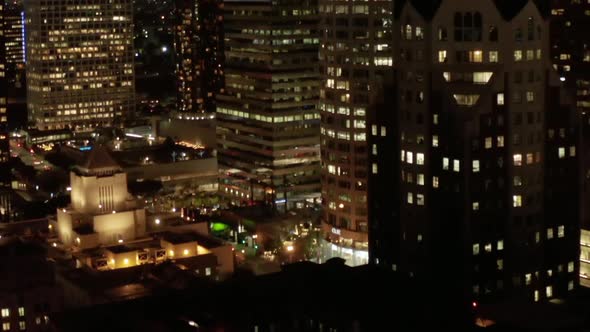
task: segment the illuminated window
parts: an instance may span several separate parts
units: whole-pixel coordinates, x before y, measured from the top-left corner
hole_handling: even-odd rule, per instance
[[[522,50],[515,50],[514,53],[514,60],[517,61],[521,61],[523,59],[523,55]]]
[[[499,61],[498,52],[499,51],[489,51],[488,56],[488,58],[489,62],[493,63],[497,63]]]
[[[407,152],[406,161],[409,164],[413,164],[413,152]]]
[[[565,158],[565,148],[563,147],[559,147],[558,150],[558,157],[561,159]]]
[[[522,166],[523,159],[522,158],[522,154],[514,154],[513,156],[513,160],[514,166]]]
[[[454,160],[453,165],[453,171],[456,172],[460,172],[460,161],[458,160]]]
[[[532,275],[530,273],[526,273],[528,274],[525,274],[525,283],[526,285],[530,285],[532,281]]]
[[[531,153],[527,153],[526,156],[526,163],[529,164],[533,164],[534,162],[534,155]]]
[[[473,202],[472,205],[472,210],[474,211],[478,211],[479,209],[479,202]]]
[[[497,147],[504,147],[504,136],[497,136]]]
[[[19,321],[19,329],[21,330],[25,330],[26,328],[26,322],[24,321]]]
[[[549,298],[553,297],[553,290],[552,286],[547,286],[546,289],[546,297]]]
[[[576,148],[575,146],[571,146],[569,150],[570,155],[571,157],[575,157],[576,155]]]
[[[206,267],[205,272],[206,276],[207,276],[211,275],[212,271],[210,267]]]
[[[498,93],[496,99],[497,105],[501,105],[500,106],[505,104],[504,93]]]
[[[18,310],[18,314],[21,318],[22,317],[25,315],[25,311],[24,307],[19,307]]]
[[[10,323],[8,322],[4,322],[3,324],[2,322],[2,327],[3,331],[9,331],[10,329]]]
[[[432,146],[434,147],[438,147],[439,145],[439,139],[438,135],[433,135],[432,138]]]
[[[422,153],[417,153],[416,156],[416,161],[417,165],[424,165],[425,159],[424,154]]]
[[[424,204],[424,195],[422,194],[418,194],[417,193],[416,198],[417,205],[423,206]]]
[[[424,178],[424,174],[417,174],[417,184],[421,186],[423,186],[425,182]]]
[[[565,235],[565,229],[563,225],[559,225],[561,226],[558,226],[558,238],[563,238]]]
[[[539,292],[540,291],[536,290],[534,292],[534,301],[537,302],[541,299],[540,298]]]
[[[521,176],[514,176],[513,181],[514,186],[517,187],[522,186],[522,180]]]
[[[497,243],[497,249],[498,251],[502,251],[504,248],[504,241],[502,240],[498,240]]]
[[[413,193],[408,192],[407,195],[407,203],[409,204],[413,204]]]
[[[10,314],[10,310],[7,308],[2,308],[0,312],[2,317],[4,318],[9,317]]]
[[[449,158],[443,158],[443,170],[449,170]]]
[[[520,195],[513,195],[513,207],[521,207],[522,205],[522,196]]]
[[[478,173],[480,170],[480,161],[478,160],[473,160],[472,163],[472,169],[473,173]]]
[[[552,228],[548,228],[546,234],[547,232],[547,239],[553,239],[554,235],[554,232]]]
[[[530,91],[528,91],[527,90],[526,95],[527,102],[531,103],[534,102],[534,92]]]
[[[473,246],[472,251],[473,255],[478,255],[480,252],[480,248],[479,244],[473,244]]]
[[[567,268],[567,270],[569,273],[574,272],[574,262],[572,261],[573,262],[569,262]]]
[[[498,261],[496,262],[498,270],[503,270],[503,261],[502,259],[498,259],[500,260],[496,260]]]
[[[374,174],[378,174],[378,165],[375,163],[373,163],[372,166],[372,173]]]
[[[484,145],[486,149],[491,149],[492,147],[493,142],[492,141],[492,137],[487,137],[486,136]]]
[[[574,283],[573,281],[569,281],[568,284],[568,291],[572,291],[574,288]]]
[[[439,50],[438,53],[438,59],[439,63],[445,63],[447,60],[447,51],[445,50]]]
[[[433,188],[439,188],[439,178],[435,176],[434,175],[432,182]]]

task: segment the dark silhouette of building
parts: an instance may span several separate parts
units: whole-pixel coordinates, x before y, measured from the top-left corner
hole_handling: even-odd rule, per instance
[[[393,193],[388,216],[374,210],[371,261],[414,276],[428,276],[444,287],[460,289],[466,300],[485,301],[514,296],[532,301],[566,297],[578,286],[578,249],[580,214],[579,119],[550,64],[548,12],[542,1],[416,1],[399,2],[394,27],[397,101],[388,108],[397,115],[395,120],[376,117],[375,134],[381,129],[378,121],[393,122],[397,131],[389,138],[395,142],[381,142],[390,149],[376,148],[378,153],[391,153],[400,167],[380,168],[391,156],[372,165],[378,183],[399,183],[399,201]],[[393,250],[381,250],[377,243],[395,244]],[[376,185],[377,199],[385,190]]]
[[[175,40],[177,83],[177,112],[216,112],[216,95],[223,90],[224,82],[224,75],[223,60],[224,56],[223,41],[223,4],[221,0],[175,0],[175,6],[176,24],[174,34]]]
[[[582,174],[586,174],[583,178],[582,189],[585,195],[581,212],[582,218],[580,268],[580,284],[589,288],[590,284],[590,222],[590,202],[587,201],[590,179],[587,175],[590,170],[590,116],[590,38],[588,34],[590,27],[590,3],[582,1],[551,0],[551,55],[554,66],[560,75],[564,84],[569,90],[570,94],[574,96],[577,109],[583,119],[581,126],[581,133],[582,141],[579,154],[582,161]]]

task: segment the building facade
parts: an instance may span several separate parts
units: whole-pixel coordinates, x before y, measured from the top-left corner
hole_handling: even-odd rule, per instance
[[[376,126],[371,128],[367,125],[368,117],[378,112],[376,105],[381,96],[383,84],[391,73],[393,62],[392,46],[393,38],[392,32],[394,1],[355,2],[323,0],[319,2],[322,19],[321,55],[323,82],[320,101],[321,115],[322,197],[325,214],[323,222],[324,235],[327,241],[324,245],[324,258],[335,256],[346,258],[347,264],[356,265],[368,263],[368,201],[367,196],[368,178],[371,171],[368,158],[370,148],[367,139],[368,134],[373,134],[386,138],[389,134],[385,126]]]
[[[105,2],[98,2],[94,0],[84,0],[73,3],[67,0],[56,1],[26,1],[27,84],[29,120],[39,129],[48,130],[68,128],[78,131],[89,131],[96,127],[112,125],[115,120],[134,110],[133,10],[131,0],[120,0]]]
[[[223,88],[223,59],[224,55],[223,42],[223,13],[221,0],[175,0],[175,14],[178,21],[174,30],[175,38],[177,86],[177,112],[204,112],[211,113],[216,111],[216,96]]]
[[[6,1],[4,31],[6,42],[5,47],[7,63],[13,65],[13,67],[18,68],[23,66],[25,62],[25,43],[24,36],[25,38],[24,23],[24,10],[22,1]]]
[[[579,118],[561,87],[559,76],[552,70],[549,46],[549,25],[545,13],[536,2],[523,0],[510,2],[457,0],[431,2],[407,1],[396,15],[394,52],[396,64],[397,101],[393,107],[398,119],[392,122],[396,128],[394,148],[398,165],[399,215],[371,222],[400,223],[389,233],[394,239],[379,239],[400,244],[390,254],[398,257],[386,257],[383,251],[371,251],[371,259],[373,263],[387,262],[388,267],[417,276],[436,276],[441,284],[461,290],[467,299],[481,301],[512,295],[536,301],[566,296],[577,287],[580,205],[578,150]],[[372,169],[386,179],[388,170]]]
[[[282,0],[278,1],[228,1],[224,3],[225,23],[225,51],[226,67],[225,74],[226,86],[223,94],[218,95],[217,115],[218,159],[226,169],[220,184],[221,192],[241,204],[248,204],[254,201],[263,201],[281,210],[317,202],[320,190],[319,175],[319,119],[318,104],[320,80],[318,66],[319,41],[317,3],[313,0]]]
[[[587,14],[590,10],[590,3],[583,1],[552,0],[551,5],[551,55],[554,66],[560,75],[564,84],[575,97],[576,107],[583,118],[581,130],[582,143],[580,153],[582,160],[583,174],[590,171],[590,120],[590,41],[587,32],[590,27],[590,18]],[[585,199],[582,209],[580,271],[580,282],[582,286],[590,287],[590,203]],[[588,197],[587,193],[590,187],[590,179],[585,175],[583,186],[584,198]]]
[[[9,140],[7,129],[7,120],[8,87],[7,68],[7,62],[5,45],[6,37],[4,33],[5,19],[5,7],[3,3],[0,3],[0,162],[5,161],[10,157]]]

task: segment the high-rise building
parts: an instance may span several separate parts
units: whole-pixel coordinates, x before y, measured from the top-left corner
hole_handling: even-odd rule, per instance
[[[4,26],[6,58],[7,62],[12,67],[23,67],[25,60],[25,49],[24,14],[24,10],[22,1],[6,1],[4,18],[5,22]]]
[[[313,0],[266,0],[262,1],[225,1],[224,6],[225,54],[226,64],[225,77],[226,85],[224,94],[218,95],[217,115],[218,157],[220,163],[228,168],[224,173],[228,176],[221,180],[220,190],[238,202],[265,201],[281,210],[316,201],[319,197],[319,118],[318,105],[320,78],[318,67],[318,55],[319,41],[317,3]]]
[[[574,97],[578,111],[584,119],[581,125],[582,142],[579,153],[582,160],[583,173],[589,174],[590,168],[590,47],[590,37],[587,32],[590,27],[590,18],[587,14],[590,10],[590,3],[582,1],[551,0],[551,56],[555,68],[561,76],[561,79]],[[586,195],[581,211],[582,215],[580,259],[580,282],[582,286],[590,287],[590,202],[587,201],[589,195]],[[583,187],[586,192],[590,186],[590,179],[586,176],[584,180]]]
[[[223,42],[223,12],[221,0],[175,0],[175,14],[178,21],[174,32],[175,36],[177,92],[178,97],[177,108],[178,112],[216,112],[216,96],[223,88],[223,59],[224,55]]]
[[[133,14],[132,9],[133,0],[117,0],[109,1],[83,0],[73,2],[69,0],[57,0],[55,1],[26,1],[25,6],[25,15],[27,54],[27,81],[29,120],[35,123],[38,129],[45,130],[68,128],[78,131],[87,131],[97,127],[111,125],[115,120],[134,110]]]
[[[397,243],[397,249],[389,252],[397,257],[384,257],[384,251],[370,251],[373,263],[387,262],[388,267],[423,277],[434,278],[445,287],[458,287],[467,298],[483,301],[507,295],[538,301],[566,296],[578,286],[579,225],[580,217],[579,118],[561,86],[559,76],[551,67],[549,43],[549,22],[541,1],[498,1],[488,0],[422,1],[406,1],[399,11],[395,26],[394,52],[396,65],[397,102],[391,107],[397,115],[394,150],[399,168],[397,178],[400,201],[391,203],[398,215],[386,220],[370,220],[381,223],[399,223],[389,234],[394,238],[384,238],[376,231],[377,240]],[[389,169],[374,169],[383,178],[390,176]]]
[[[347,264],[355,265],[368,263],[368,210],[367,190],[369,173],[372,171],[368,161],[369,144],[366,137],[371,133],[386,138],[389,134],[385,126],[368,128],[367,123],[369,117],[377,113],[377,105],[382,97],[383,85],[391,74],[393,64],[392,43],[392,32],[394,1],[389,0],[381,1],[357,2],[320,0],[320,9],[322,20],[322,42],[321,51],[322,73],[324,77],[320,101],[322,118],[321,139],[322,169],[322,196],[325,213],[323,224],[324,233],[330,244],[325,246],[325,257],[340,256],[347,260]]]
[[[0,161],[5,161],[10,157],[9,140],[7,132],[7,99],[8,95],[7,72],[6,73],[7,66],[7,62],[5,48],[5,40],[4,29],[5,21],[4,17],[5,13],[4,3],[0,2]]]

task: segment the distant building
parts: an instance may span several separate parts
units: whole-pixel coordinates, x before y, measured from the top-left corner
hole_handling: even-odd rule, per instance
[[[76,259],[85,266],[94,270],[103,271],[134,267],[147,264],[152,265],[171,261],[183,269],[192,271],[195,275],[211,278],[227,277],[234,272],[233,248],[229,245],[209,237],[207,225],[180,218],[181,224],[175,224],[158,215],[147,215],[147,211],[127,192],[127,175],[111,156],[109,151],[103,146],[95,146],[81,166],[77,166],[70,174],[71,196],[71,205],[67,208],[57,210],[57,220],[53,222],[59,241],[51,245],[72,250]]]
[[[81,0],[74,3],[68,0],[59,0],[50,2],[36,1],[25,1],[26,16],[27,82],[29,119],[39,130],[50,130],[67,128],[77,131],[90,131],[94,128],[108,125],[135,110],[134,89],[133,15],[131,0],[115,0],[107,2],[97,2],[93,0]]]
[[[9,139],[7,131],[7,121],[8,88],[7,67],[8,64],[6,56],[6,50],[5,46],[6,38],[4,31],[5,21],[5,7],[3,2],[0,2],[0,162],[4,162],[10,157]]]
[[[25,63],[25,41],[24,18],[24,9],[22,1],[10,1],[6,1],[4,20],[5,18],[4,31],[6,41],[5,46],[7,63],[11,65],[11,70],[22,69]]]
[[[230,1],[224,1],[225,57],[226,64],[225,75],[226,86],[223,94],[218,95],[217,119],[218,155],[220,164],[225,166],[224,178],[220,182],[220,192],[239,204],[248,204],[255,201],[262,201],[282,211],[319,202],[319,117],[318,107],[320,79],[318,55],[319,45],[318,4],[315,0],[245,1]]]
[[[350,265],[359,265],[368,263],[369,231],[368,177],[372,170],[367,159],[372,148],[368,144],[368,135],[378,135],[390,140],[393,133],[388,133],[385,127],[368,128],[368,119],[378,114],[376,105],[382,98],[381,85],[392,75],[393,57],[393,17],[394,1],[374,1],[354,3],[336,3],[330,0],[320,0],[322,46],[320,50],[323,80],[320,102],[322,124],[321,133],[322,167],[322,203],[325,211],[322,226],[326,240],[324,257],[344,257]],[[393,112],[384,108],[383,112]]]
[[[60,240],[63,244],[81,249],[97,247],[101,245],[110,245],[125,241],[133,240],[145,235],[145,209],[137,207],[127,190],[127,176],[103,146],[97,146],[92,150],[85,164],[76,168],[70,173],[71,197],[71,207],[66,209],[59,209],[57,216],[57,228]]]
[[[216,95],[222,91],[224,84],[223,80],[224,76],[223,61],[224,56],[223,43],[223,4],[221,0],[175,0],[174,15],[178,21],[174,30],[176,57],[177,93],[177,112],[182,113],[216,112]]]

